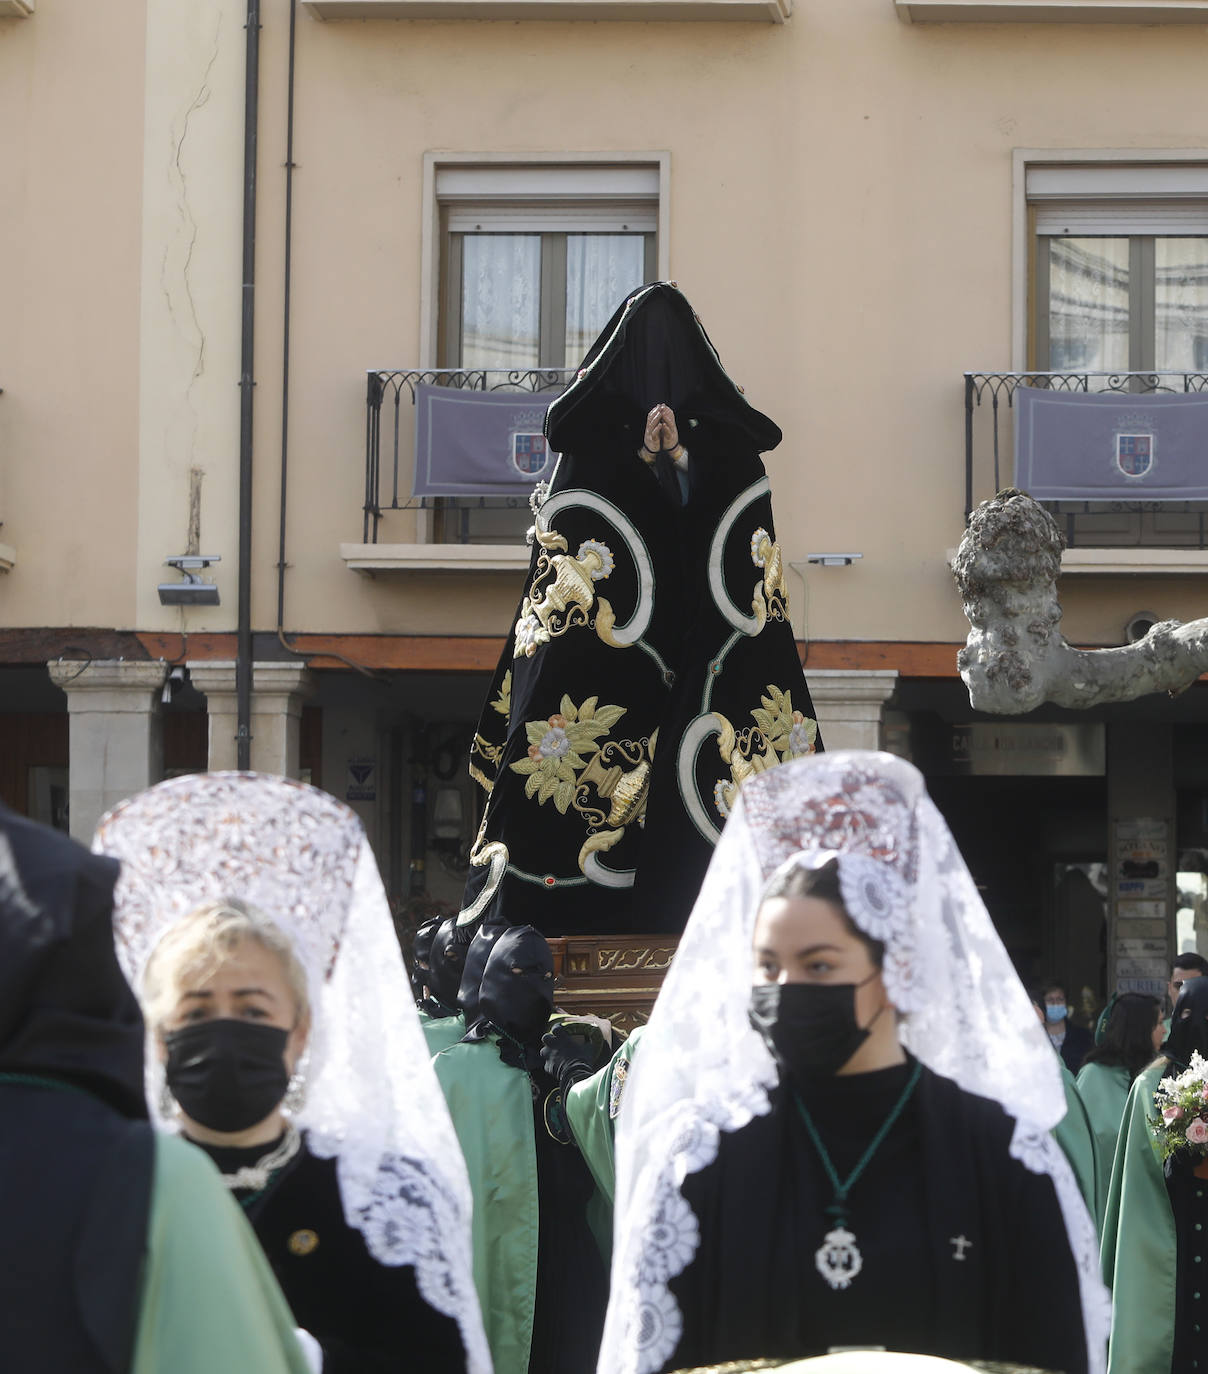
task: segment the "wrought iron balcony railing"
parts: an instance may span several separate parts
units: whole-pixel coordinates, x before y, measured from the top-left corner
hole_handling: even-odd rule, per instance
[[[414,409],[417,385],[433,385],[472,390],[560,393],[573,377],[573,369],[544,368],[521,370],[372,370],[368,372],[363,542],[377,543],[384,512],[431,508],[435,514],[434,542],[459,543],[482,542],[508,542],[521,535],[531,520],[527,499],[494,496],[445,498],[420,498],[410,495],[414,464]]]
[[[1138,393],[1208,391],[1208,373],[1134,372],[1092,372],[965,373],[965,519],[976,503],[1014,481],[1014,395],[1020,385],[1064,391]],[[1063,525],[1068,546],[1208,548],[1208,502],[1104,501],[1044,502]]]

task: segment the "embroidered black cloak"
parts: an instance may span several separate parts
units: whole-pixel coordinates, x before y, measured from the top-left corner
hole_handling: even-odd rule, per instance
[[[586,358],[575,382],[548,410],[545,433],[561,460],[539,504],[528,581],[471,750],[471,772],[490,794],[459,919],[534,925],[545,934],[680,932],[737,789],[753,773],[821,746],[787,611],[787,589],[761,454],[782,437],[772,421],[752,408],[724,370],[698,319],[674,284],[641,287],[622,304]],[[658,402],[671,406],[688,459],[682,482],[640,458],[647,413]]]

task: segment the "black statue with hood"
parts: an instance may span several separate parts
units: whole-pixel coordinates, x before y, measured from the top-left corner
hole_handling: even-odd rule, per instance
[[[0,1362],[7,1371],[71,1370],[73,1374],[111,1374],[128,1369],[133,1352],[153,1177],[154,1145],[144,1098],[144,1027],[139,1008],[116,960],[111,927],[112,893],[119,869],[115,861],[91,854],[66,836],[15,815],[0,804],[0,1214]]]
[[[655,283],[631,293],[592,347],[570,388],[549,407],[545,433],[560,459],[548,489],[537,489],[533,553],[526,587],[471,749],[471,772],[490,793],[459,920],[535,925],[549,936],[582,933],[677,933],[682,929],[721,828],[744,778],[821,746],[788,614],[785,575],[761,453],[779,444],[781,432],[729,378],[699,320],[674,283]]]

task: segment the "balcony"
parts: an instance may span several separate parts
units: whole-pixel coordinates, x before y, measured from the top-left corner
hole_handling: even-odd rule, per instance
[[[1163,24],[1178,23],[1201,24],[1208,22],[1208,0],[894,0],[897,11],[903,21],[917,23],[935,22],[1032,23],[1045,22],[1068,23]]]
[[[362,544],[341,544],[341,555],[348,567],[364,574],[406,572],[494,572],[527,569],[530,553],[523,536],[533,521],[527,496],[416,497],[411,495],[415,470],[415,409],[418,386],[435,386],[482,392],[534,393],[549,399],[566,388],[574,370],[549,368],[521,370],[373,370],[367,375],[366,444]]]
[[[1068,573],[1179,575],[1208,570],[1208,501],[1112,501],[1047,501],[1043,503],[1060,522],[1067,540],[1062,569]],[[1066,392],[1136,394],[1208,392],[1208,373],[1096,372],[1070,373],[965,373],[965,517],[975,504],[1014,482],[1016,390],[1021,386]]]

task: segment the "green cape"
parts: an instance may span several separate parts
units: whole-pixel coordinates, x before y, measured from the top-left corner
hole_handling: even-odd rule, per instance
[[[454,1044],[435,1055],[432,1065],[443,1090],[466,1163],[473,1196],[472,1240],[474,1276],[496,1374],[527,1374],[531,1346],[538,1257],[538,1194],[532,1097],[528,1075],[501,1062],[495,1037],[478,1042]]]
[[[1171,1365],[1174,1332],[1177,1249],[1176,1233],[1161,1163],[1147,1121],[1153,1109],[1153,1095],[1165,1064],[1159,1061],[1136,1078],[1129,1094],[1111,1175],[1102,1236],[1101,1259],[1104,1279],[1113,1291],[1113,1315],[1108,1374],[1167,1374]]]
[[[1097,1225],[1102,1221],[1103,1197],[1099,1190],[1099,1175],[1096,1144],[1092,1126],[1081,1097],[1076,1090],[1074,1077],[1059,1057],[1067,1106],[1066,1114],[1051,1133],[1074,1170],[1080,1191],[1089,1211]]]
[[[456,1016],[433,1018],[421,1011],[419,1015],[420,1024],[428,1046],[429,1055],[435,1055],[459,1041],[466,1034],[466,1027],[463,1015],[459,1012]]]
[[[602,1196],[611,1208],[614,1197],[615,1173],[614,1148],[615,1120],[631,1061],[643,1033],[640,1026],[621,1044],[608,1063],[591,1076],[574,1085],[566,1097],[566,1110],[572,1133]]]
[[[216,1371],[239,1374],[309,1374],[310,1366],[294,1334],[295,1323],[254,1234],[208,1157],[179,1138],[163,1135],[156,1137],[155,1165],[138,1328],[131,1374],[212,1374]]]
[[[1093,1062],[1083,1066],[1076,1079],[1076,1087],[1090,1121],[1096,1144],[1100,1210],[1097,1218],[1102,1236],[1102,1212],[1106,1205],[1115,1153],[1130,1087],[1129,1071],[1123,1066],[1110,1066]]]

